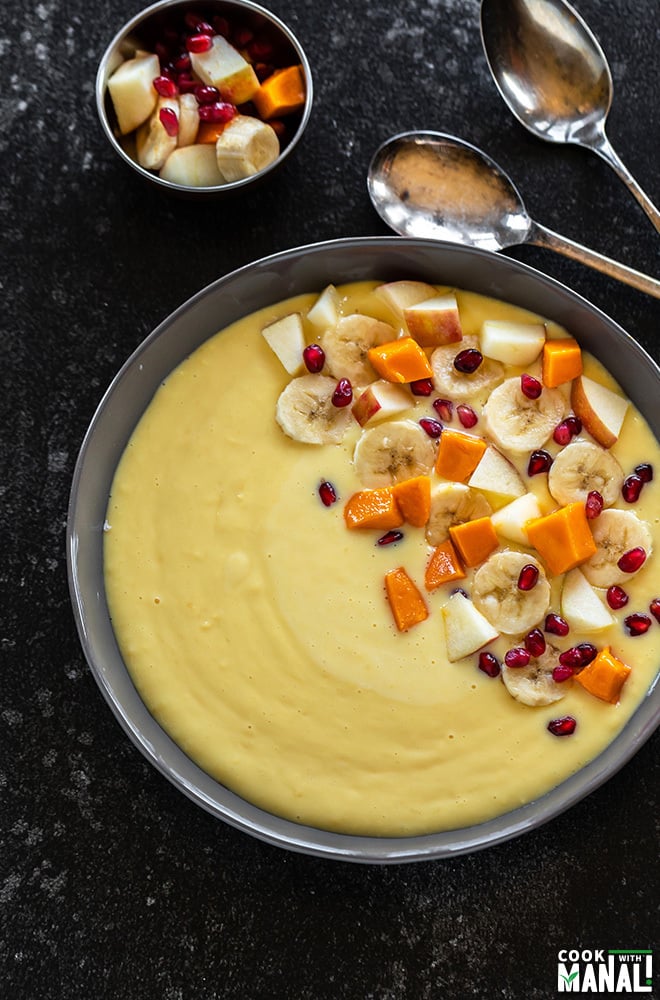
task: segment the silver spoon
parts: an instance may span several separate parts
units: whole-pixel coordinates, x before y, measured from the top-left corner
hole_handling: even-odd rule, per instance
[[[660,231],[660,213],[627,169],[611,145],[605,133],[605,124],[612,100],[612,78],[605,55],[596,39],[576,11],[564,0],[481,0],[481,38],[491,73],[502,97],[515,117],[533,134],[543,140],[576,144],[594,151],[612,167],[641,205],[656,229]]]
[[[434,131],[400,133],[386,141],[374,154],[368,170],[367,186],[374,207],[383,220],[399,235],[443,240],[494,251],[525,243],[531,243],[560,252],[653,296],[660,298],[660,282],[553,232],[532,220],[514,184],[499,166],[476,147],[455,137]]]

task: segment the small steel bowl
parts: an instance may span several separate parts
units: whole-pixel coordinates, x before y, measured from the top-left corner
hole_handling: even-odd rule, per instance
[[[117,33],[108,46],[100,62],[96,79],[96,106],[101,125],[113,149],[130,168],[147,181],[167,192],[186,197],[205,197],[223,195],[241,190],[260,181],[279,168],[297,145],[308,123],[313,103],[313,86],[310,66],[302,46],[291,30],[276,16],[250,0],[200,0],[199,4],[186,0],[160,0],[130,19]],[[306,100],[302,110],[285,117],[286,133],[280,138],[281,152],[275,161],[253,176],[219,185],[202,187],[176,184],[141,166],[137,160],[134,135],[121,136],[107,85],[110,77],[130,52],[139,47],[151,51],[149,43],[162,26],[184,16],[189,11],[208,19],[224,17],[231,23],[239,22],[256,34],[263,33],[274,45],[276,68],[297,64],[302,65],[306,87]]]

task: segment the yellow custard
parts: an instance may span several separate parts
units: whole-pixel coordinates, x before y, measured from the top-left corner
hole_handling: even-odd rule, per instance
[[[305,314],[318,297],[308,294],[260,311],[211,338],[176,369],[157,392],[129,442],[116,473],[107,512],[105,580],[113,625],[128,669],[150,712],[187,754],[217,780],[267,811],[316,827],[353,834],[401,836],[470,826],[535,800],[595,757],[619,732],[650,688],[660,659],[660,627],[654,621],[646,636],[628,637],[621,620],[632,611],[645,612],[660,588],[656,566],[660,547],[657,483],[647,483],[633,511],[651,527],[656,553],[626,585],[630,602],[606,631],[556,641],[563,649],[581,640],[608,646],[633,668],[617,705],[605,703],[570,681],[562,701],[534,709],[513,700],[500,679],[490,679],[476,667],[477,655],[452,664],[446,659],[441,610],[455,584],[424,594],[430,617],[407,632],[397,632],[384,592],[383,575],[402,564],[421,589],[430,549],[422,529],[405,527],[403,540],[391,547],[377,547],[378,532],[346,530],[342,504],[361,487],[350,460],[361,429],[355,423],[340,445],[304,445],[286,437],[274,419],[277,398],[290,379],[260,334],[263,326],[296,309]],[[660,469],[659,446],[642,416],[630,407],[619,439],[612,449],[627,475],[641,461]],[[534,320],[529,312],[460,290],[457,294],[464,335],[477,334],[484,319]],[[340,287],[343,313],[364,312],[399,326],[369,282]],[[569,714],[578,719],[576,732],[560,739],[547,732],[547,721]],[[325,508],[317,495],[321,480],[333,482],[340,500]],[[410,417],[434,416],[430,399],[411,397]],[[585,373],[615,386],[593,358],[585,357]],[[490,646],[500,657],[513,642],[502,637]],[[527,482],[543,498],[545,475]],[[551,609],[559,612],[559,582],[554,580]],[[567,334],[550,324],[551,335]]]

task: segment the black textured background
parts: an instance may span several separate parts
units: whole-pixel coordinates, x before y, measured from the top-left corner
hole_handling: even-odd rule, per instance
[[[427,998],[544,998],[556,993],[556,952],[561,947],[650,948],[657,942],[658,736],[604,787],[538,832],[471,857],[399,867],[362,867],[285,853],[239,834],[191,804],[143,760],[114,721],[85,664],[73,625],[67,589],[64,541],[66,507],[75,458],[88,422],[116,370],[147,333],[174,308],[211,280],[263,254],[325,238],[386,233],[367,198],[364,174],[375,147],[391,133],[418,127],[454,132],[488,151],[515,179],[535,220],[648,273],[658,274],[658,236],[618,179],[591,153],[535,141],[510,116],[489,78],[478,33],[478,0],[274,0],[270,8],[294,28],[314,69],[316,99],[307,134],[282,171],[246,198],[198,205],[149,190],[109,149],[96,119],[93,94],[96,65],[112,35],[139,7],[127,0],[47,0],[22,6],[3,0],[0,33],[1,226],[3,235],[0,390],[1,463],[0,872],[0,992],[13,1000],[78,1000],[125,997],[131,1000],[279,1000],[423,1000]],[[659,201],[658,0],[576,0],[609,55],[616,89],[608,132],[615,147],[650,195]],[[583,293],[660,357],[659,302],[546,250],[525,246],[510,252]]]

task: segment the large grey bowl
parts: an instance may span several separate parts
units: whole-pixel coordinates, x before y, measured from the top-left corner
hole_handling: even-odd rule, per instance
[[[184,304],[150,334],[123,366],[101,401],[83,443],[74,474],[68,519],[67,554],[72,604],[82,646],[97,683],[124,730],[149,761],[194,802],[235,827],[272,844],[318,856],[360,862],[383,863],[434,859],[471,852],[513,838],[546,822],[596,789],[620,768],[655,730],[660,714],[660,688],[655,683],[623,731],[604,752],[576,774],[538,800],[495,819],[473,827],[417,837],[383,838],[342,835],[295,824],[256,808],[208,776],[180,750],[147,711],[128,674],[114,636],[104,592],[102,539],[107,500],[114,472],[129,437],[162,380],[210,335],[246,314],[287,297],[304,292],[320,291],[326,284],[356,280],[413,278],[475,290],[541,313],[567,327],[580,343],[615,373],[622,386],[660,439],[660,410],[653,404],[660,392],[660,369],[633,339],[595,307],[554,280],[521,263],[489,252],[422,240],[385,237],[344,239],[289,250],[253,263],[215,281]]]

